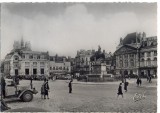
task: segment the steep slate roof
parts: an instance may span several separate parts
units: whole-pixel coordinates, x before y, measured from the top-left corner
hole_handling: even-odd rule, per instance
[[[131,33],[126,36],[123,40],[123,45],[127,44],[136,43],[136,40],[137,40],[138,44],[140,42],[140,38],[138,36],[137,39],[136,39],[136,32],[132,33]]]

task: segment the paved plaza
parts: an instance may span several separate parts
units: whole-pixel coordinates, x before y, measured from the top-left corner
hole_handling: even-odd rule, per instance
[[[74,79],[73,86],[73,93],[71,94],[68,93],[68,82],[67,80],[63,80],[49,81],[50,91],[49,93],[50,99],[41,99],[40,90],[40,88],[43,83],[43,81],[33,81],[33,84],[39,92],[38,94],[34,95],[34,98],[32,102],[23,102],[17,101],[9,102],[7,103],[9,107],[13,108],[32,107],[41,108],[49,111],[58,112],[111,112],[156,112],[157,110],[157,84],[156,86],[157,80],[155,79],[151,82],[153,83],[148,83],[146,79],[142,79],[142,86],[137,88],[136,84],[136,80],[134,79],[130,79],[132,80],[127,80],[129,81],[128,92],[123,91],[124,95],[123,99],[120,95],[118,99],[117,96],[117,92],[118,86],[120,82],[112,82],[98,83],[94,83],[78,82]],[[145,98],[136,102],[132,99],[135,95],[135,93],[141,94],[145,93]],[[21,80],[20,84],[30,84],[30,81],[25,80]]]

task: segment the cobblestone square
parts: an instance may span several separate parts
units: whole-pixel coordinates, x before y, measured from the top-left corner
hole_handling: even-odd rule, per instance
[[[49,95],[50,99],[41,99],[40,90],[40,88],[43,83],[43,81],[33,81],[33,85],[39,92],[38,94],[34,95],[34,98],[32,102],[22,102],[18,101],[8,102],[8,105],[12,108],[34,107],[39,108],[43,108],[43,109],[55,112],[108,112],[156,112],[157,110],[157,84],[156,86],[157,81],[155,78],[152,83],[148,83],[146,79],[142,79],[142,86],[137,88],[136,83],[136,79],[130,79],[132,80],[127,80],[129,81],[128,92],[123,91],[124,95],[123,99],[120,95],[118,99],[117,96],[117,91],[120,81],[116,82],[94,83],[77,82],[75,79],[73,82],[73,93],[71,94],[68,93],[68,82],[67,80],[63,80],[49,81],[50,90]],[[145,98],[136,102],[132,99],[135,95],[135,93],[142,94],[142,96],[144,92]],[[24,80],[23,79],[20,83],[25,85],[30,83],[30,81]]]

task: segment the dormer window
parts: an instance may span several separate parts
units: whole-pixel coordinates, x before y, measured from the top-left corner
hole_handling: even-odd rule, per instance
[[[14,60],[18,61],[16,60],[19,60],[19,58],[20,57],[16,56],[15,55]]]

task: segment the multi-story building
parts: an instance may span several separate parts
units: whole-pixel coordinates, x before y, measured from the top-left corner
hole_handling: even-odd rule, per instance
[[[116,58],[116,74],[127,75],[131,75],[151,74],[152,73],[156,74],[157,68],[156,62],[157,63],[156,59],[157,53],[156,55],[157,49],[157,37],[150,37],[146,38],[146,34],[144,32],[142,33],[135,33],[137,32],[129,34],[123,39],[121,37],[120,42],[120,43],[117,48],[117,49],[114,54]]]
[[[89,74],[90,70],[91,70],[90,65],[90,58],[94,53],[96,51],[92,50],[86,50],[88,51],[84,50],[79,50],[81,51],[77,51],[77,54],[75,58],[75,73],[79,73],[81,75],[85,74]]]
[[[25,75],[43,75],[47,76],[49,75],[49,71],[48,69],[49,65],[48,58],[49,58],[49,54],[48,52],[44,52],[32,51],[29,43],[26,43],[24,46],[24,42],[22,38],[21,42],[18,42],[16,41],[13,46],[13,50],[8,54],[6,56],[4,62],[4,73],[5,75],[9,75],[13,76],[18,75],[24,76]]]
[[[157,37],[147,37],[149,38],[145,38],[143,41],[140,51],[140,73],[142,76],[146,76],[146,75],[148,76],[153,75],[157,76]]]
[[[55,55],[57,56],[50,56],[50,60],[49,64],[50,68],[50,75],[62,75],[71,74],[71,65],[70,58],[66,58],[65,56],[61,56]]]

